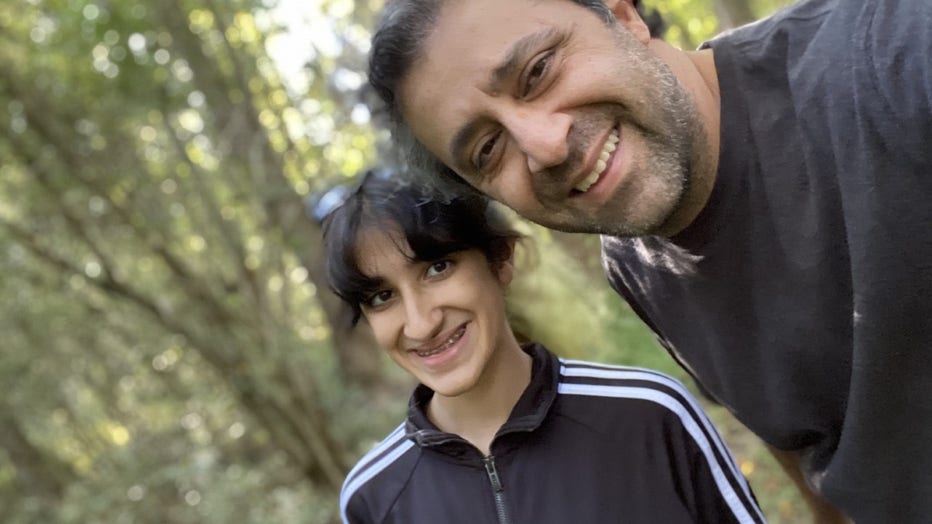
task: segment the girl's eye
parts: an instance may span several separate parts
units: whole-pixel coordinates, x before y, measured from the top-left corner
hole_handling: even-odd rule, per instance
[[[427,277],[433,277],[441,274],[445,272],[449,269],[452,264],[449,260],[442,260],[433,263],[428,267],[427,272]]]
[[[481,148],[478,153],[475,163],[477,170],[482,170],[487,164],[494,152],[496,144],[500,136],[500,132],[498,132],[483,143]]]
[[[382,290],[371,295],[365,302],[365,306],[372,308],[377,308],[383,305],[392,298],[392,292],[388,290]]]
[[[553,56],[553,52],[548,52],[535,63],[533,65],[527,75],[523,92],[523,96],[527,96],[544,76],[552,60]]]

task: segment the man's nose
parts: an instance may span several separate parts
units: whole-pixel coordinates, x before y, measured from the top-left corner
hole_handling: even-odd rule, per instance
[[[531,173],[536,173],[565,162],[569,154],[568,136],[573,120],[572,116],[563,112],[526,111],[516,117],[510,127],[514,139],[526,157],[528,166]]]
[[[438,334],[442,327],[442,313],[440,308],[435,305],[429,297],[419,296],[408,296],[404,300],[405,321],[403,331],[405,337],[413,341],[425,341],[429,340]]]

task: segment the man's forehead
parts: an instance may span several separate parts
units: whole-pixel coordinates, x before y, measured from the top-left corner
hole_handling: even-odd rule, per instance
[[[489,49],[508,45],[528,31],[536,25],[547,24],[546,14],[560,8],[562,4],[575,5],[569,0],[532,1],[528,0],[469,0],[467,1],[447,1],[441,9],[434,29],[425,43],[425,47],[428,51],[443,47],[459,52],[465,57],[472,57],[476,56],[491,62],[498,58],[488,53]]]
[[[556,31],[554,19],[536,15],[528,8],[553,4],[575,4],[568,0],[537,1],[521,0],[469,0],[459,2],[447,1],[440,12],[436,26],[425,41],[419,59],[415,60],[401,82],[402,94],[416,90],[422,96],[435,91],[429,84],[439,85],[454,77],[460,84],[457,89],[467,86],[485,90],[493,80],[499,80],[513,67],[522,50],[526,50]]]

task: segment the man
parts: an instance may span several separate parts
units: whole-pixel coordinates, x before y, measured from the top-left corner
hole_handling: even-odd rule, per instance
[[[932,62],[932,3],[922,0],[806,0],[770,18],[716,38],[696,52],[684,52],[652,37],[632,4],[624,0],[398,0],[390,4],[373,42],[369,78],[398,124],[395,136],[409,146],[411,163],[462,180],[538,223],[561,230],[602,234],[604,266],[611,283],[711,397],[722,404],[775,449],[790,452],[810,487],[858,522],[926,522],[932,514],[932,285]]]

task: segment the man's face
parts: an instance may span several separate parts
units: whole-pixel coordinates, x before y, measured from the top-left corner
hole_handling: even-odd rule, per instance
[[[445,2],[434,30],[399,88],[399,100],[405,122],[427,149],[475,187],[535,222],[564,231],[635,235],[657,232],[676,209],[688,187],[694,136],[702,130],[696,107],[665,63],[646,47],[649,38],[631,6],[622,1],[614,10],[620,23],[608,26],[594,12],[567,0],[473,0]]]

